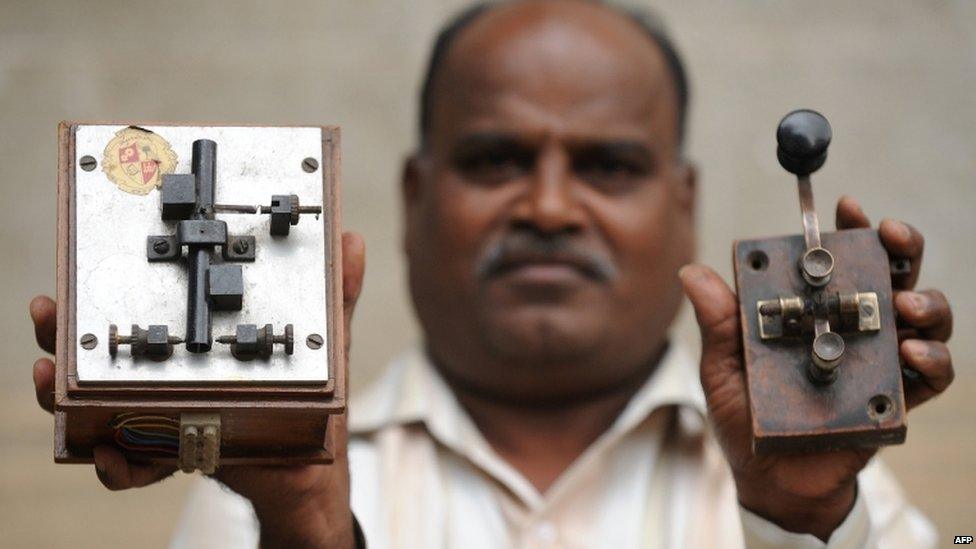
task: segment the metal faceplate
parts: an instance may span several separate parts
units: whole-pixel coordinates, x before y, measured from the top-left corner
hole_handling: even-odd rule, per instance
[[[161,192],[156,188],[141,196],[121,189],[102,170],[107,145],[125,125],[85,125],[77,127],[75,153],[75,261],[77,373],[79,383],[113,383],[124,382],[323,383],[329,378],[328,341],[314,351],[304,343],[310,333],[328,337],[326,302],[326,216],[303,215],[287,237],[271,237],[269,215],[218,213],[217,218],[227,222],[228,233],[256,237],[256,261],[242,263],[244,287],[243,308],[239,311],[213,311],[213,338],[234,334],[237,324],[273,325],[277,334],[289,323],[294,325],[294,353],[290,356],[276,349],[270,358],[241,361],[232,356],[230,346],[215,343],[209,353],[191,354],[183,344],[176,344],[172,357],[161,361],[132,357],[126,347],[111,358],[107,339],[110,323],[127,335],[130,325],[166,324],[171,335],[183,336],[186,330],[187,304],[187,255],[175,262],[148,262],[146,246],[147,236],[175,234],[177,222],[161,220]],[[273,194],[296,194],[304,204],[328,207],[323,198],[323,167],[309,173],[303,169],[303,159],[312,158],[322,167],[322,128],[146,126],[169,144],[177,159],[173,173],[184,174],[191,172],[191,150],[194,140],[209,139],[217,143],[215,193],[219,204],[268,205]],[[87,332],[96,335],[99,343],[88,351],[79,342]],[[97,158],[98,167],[86,172],[78,164],[85,156]]]

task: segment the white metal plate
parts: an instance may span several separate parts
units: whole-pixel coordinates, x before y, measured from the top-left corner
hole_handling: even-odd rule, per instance
[[[234,334],[237,324],[273,324],[279,334],[287,323],[294,324],[294,354],[288,357],[280,344],[268,360],[239,361],[231,355],[229,346],[215,343],[209,353],[195,354],[176,344],[173,357],[161,362],[131,358],[128,346],[121,346],[115,358],[108,355],[108,324],[117,324],[120,334],[129,334],[131,324],[168,324],[171,335],[185,337],[187,296],[186,256],[178,262],[148,263],[146,256],[146,236],[175,234],[176,221],[161,221],[160,191],[141,196],[122,191],[103,173],[101,164],[106,144],[125,126],[91,125],[77,127],[75,167],[82,156],[91,155],[100,163],[92,172],[76,168],[75,194],[76,244],[76,319],[78,340],[85,332],[97,335],[98,345],[87,351],[76,341],[78,383],[159,382],[286,383],[322,383],[328,379],[327,341],[319,350],[309,349],[304,341],[311,332],[328,338],[325,277],[325,216],[303,215],[286,238],[269,236],[270,215],[217,213],[216,218],[227,222],[228,234],[256,236],[256,261],[242,263],[244,283],[243,310],[212,312],[213,337]],[[272,194],[298,194],[302,205],[323,205],[323,168],[307,174],[302,168],[302,159],[312,157],[322,166],[322,128],[145,126],[169,142],[179,158],[174,173],[190,173],[192,141],[204,138],[217,142],[215,200],[219,204],[268,205]]]

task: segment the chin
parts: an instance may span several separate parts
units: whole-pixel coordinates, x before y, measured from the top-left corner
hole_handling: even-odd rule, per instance
[[[505,313],[489,319],[482,332],[485,342],[485,346],[496,359],[537,368],[546,364],[567,365],[586,360],[599,350],[601,341],[605,340],[602,328],[613,324],[608,321],[602,322],[594,315],[548,307],[542,307]]]

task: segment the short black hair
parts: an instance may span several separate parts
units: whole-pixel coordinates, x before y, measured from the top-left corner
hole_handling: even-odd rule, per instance
[[[419,116],[419,130],[421,147],[425,147],[431,126],[434,100],[433,83],[451,47],[462,31],[468,27],[482,15],[501,5],[508,4],[520,0],[486,1],[476,3],[463,10],[446,22],[439,31],[430,54],[421,90]],[[633,7],[623,7],[599,0],[590,0],[596,3],[607,6],[634,22],[661,51],[668,69],[671,74],[677,97],[678,142],[680,147],[684,140],[688,107],[690,96],[689,84],[682,59],[660,18],[646,10]]]

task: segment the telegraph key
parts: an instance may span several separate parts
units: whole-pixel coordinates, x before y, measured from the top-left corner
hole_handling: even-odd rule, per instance
[[[833,133],[825,117],[812,110],[797,110],[784,117],[777,130],[777,156],[782,167],[797,176],[803,235],[735,242],[733,251],[754,446],[757,453],[827,450],[897,444],[905,441],[905,409],[890,277],[907,269],[907,260],[890,260],[875,229],[855,229],[822,234],[814,207],[810,176],[824,164]]]
[[[55,459],[59,462],[91,462],[93,446],[113,443],[132,459],[212,472],[221,464],[279,464],[324,463],[332,461],[331,417],[344,411],[346,383],[343,352],[339,194],[339,128],[330,127],[245,127],[95,124],[64,123],[59,127],[58,284],[57,363],[55,401]]]

